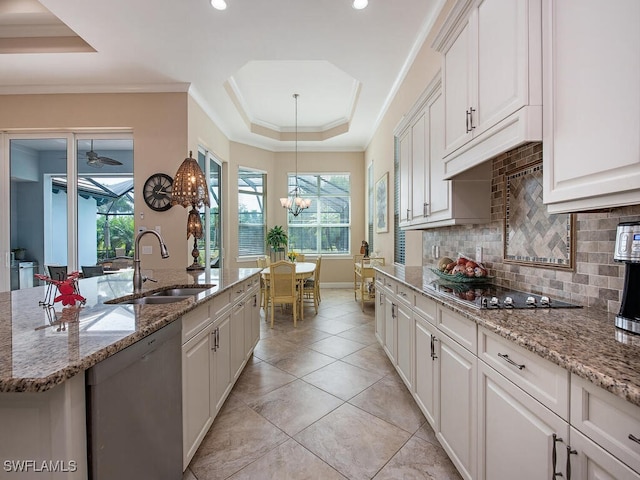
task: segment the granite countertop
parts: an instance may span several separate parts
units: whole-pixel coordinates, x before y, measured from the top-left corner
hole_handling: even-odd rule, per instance
[[[170,287],[190,287],[197,284],[209,287],[203,294],[174,303],[145,305],[113,304],[104,303],[116,298],[133,297],[132,271],[79,280],[79,291],[86,299],[86,304],[77,311],[70,309],[63,310],[61,303],[54,303],[55,313],[39,305],[46,295],[46,286],[0,293],[0,392],[39,392],[48,390],[181,317],[184,313],[260,271],[256,268],[212,270],[210,273],[179,270],[144,270],[158,283],[146,282],[143,286],[143,292],[134,296]]]
[[[441,304],[474,321],[480,326],[516,343],[635,405],[640,406],[640,337],[617,329],[614,323],[615,315],[599,310],[588,308],[568,309],[506,310],[482,310],[469,307],[443,296],[424,286],[437,279],[435,274],[425,267],[380,266],[375,269],[401,282],[418,292],[432,298]]]

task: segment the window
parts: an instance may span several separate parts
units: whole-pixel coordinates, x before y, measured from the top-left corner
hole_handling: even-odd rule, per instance
[[[394,156],[394,262],[403,265],[405,264],[405,232],[399,226],[400,212],[400,162],[399,141],[396,137],[395,141]]]
[[[265,255],[265,234],[266,230],[265,196],[266,173],[241,167],[238,172],[238,225],[239,257],[261,255]]]
[[[288,220],[289,248],[305,254],[342,255],[350,254],[350,174],[335,173],[298,175],[298,183],[304,197],[311,200],[311,206],[296,217],[289,213]],[[295,187],[296,180],[295,175],[289,175],[288,179],[289,191]]]

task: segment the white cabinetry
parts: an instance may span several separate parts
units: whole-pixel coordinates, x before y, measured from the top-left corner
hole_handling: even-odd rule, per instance
[[[437,362],[438,356],[436,347],[437,337],[437,332],[432,319],[427,320],[420,315],[416,313],[414,317],[415,319],[415,332],[414,336],[415,346],[415,365],[414,398],[434,431],[438,431],[439,393],[438,387],[439,383],[439,363]]]
[[[211,356],[215,341],[212,324],[211,323],[182,346],[183,423],[183,470],[187,466],[212,423],[216,404],[212,404],[211,395],[213,391],[215,378]]]
[[[259,338],[260,331],[259,318],[259,277],[255,276],[239,285],[235,289],[222,292],[182,317],[182,342],[183,436],[183,468],[187,467],[218,412],[221,408],[252,352]]]
[[[440,87],[439,75],[427,88],[419,100],[396,130],[398,154],[400,161],[400,227],[414,229],[431,228],[448,225],[468,223],[487,223],[490,219],[490,193],[491,171],[490,165],[484,165],[466,173],[453,181],[445,180],[443,153],[444,147],[444,101]]]
[[[454,6],[437,35],[433,45],[442,55],[442,72],[445,108],[445,129],[444,166],[445,178],[450,178],[522,143],[542,140],[541,15],[540,0],[460,0]]]
[[[375,335],[381,345],[385,344],[384,343],[385,311],[385,292],[383,289],[383,278],[378,274],[376,274],[375,290],[376,294],[375,313]]]
[[[476,460],[477,443],[476,439],[477,425],[477,357],[472,353],[446,335],[440,333],[438,337],[438,347],[436,351],[440,365],[439,374],[440,406],[437,437],[454,464],[465,479],[476,479]]]
[[[409,390],[413,390],[414,351],[413,350],[414,318],[412,308],[414,296],[409,288],[399,284],[397,287],[397,294],[395,303],[396,307],[396,328],[397,332],[396,349],[396,367],[400,376]]]
[[[479,362],[479,433],[478,437],[479,455],[479,470],[477,478],[483,480],[500,480],[504,479],[535,480],[550,478],[556,478],[553,474],[565,471],[567,451],[566,447],[569,436],[569,424],[483,362]]]
[[[640,3],[636,0],[619,0],[613,9],[608,3],[595,0],[569,0],[561,1],[543,0],[544,73],[544,147],[543,152],[544,200],[550,212],[572,212],[640,203],[640,93]]]
[[[571,441],[571,462],[566,464],[565,471],[565,478],[577,480],[618,480],[622,479],[627,480],[640,480],[640,475],[629,468],[606,451],[574,428],[572,426],[570,435]]]

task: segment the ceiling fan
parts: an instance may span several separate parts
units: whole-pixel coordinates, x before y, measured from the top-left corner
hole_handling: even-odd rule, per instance
[[[93,150],[93,140],[91,140],[91,147],[90,151],[86,152],[87,164],[95,168],[101,168],[105,165],[115,166],[118,165],[122,165],[122,162],[106,157],[101,156]]]

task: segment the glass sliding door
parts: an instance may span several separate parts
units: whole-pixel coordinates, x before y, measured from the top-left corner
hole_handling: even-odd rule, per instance
[[[133,266],[133,254],[135,234],[134,221],[134,212],[133,139],[119,137],[94,135],[87,137],[78,135],[76,143],[77,177],[77,258],[79,267],[101,265],[114,269],[129,268]]]
[[[68,177],[67,155],[71,145],[68,138],[52,136],[9,138],[10,192],[9,224],[11,259],[10,286],[11,290],[30,287],[39,284],[32,276],[36,273],[47,273],[47,265],[67,266],[69,249],[68,239],[69,223],[67,189],[61,187],[52,180],[56,177]]]
[[[213,268],[222,268],[223,259],[222,252],[222,221],[221,217],[222,181],[222,165],[211,153],[202,147],[200,147],[198,153],[198,162],[206,176],[209,189],[210,207],[201,209],[201,214],[205,228],[205,238],[199,241],[198,245],[201,252],[201,258],[209,259],[205,264]]]
[[[102,135],[76,135],[72,133],[53,134],[14,134],[0,135],[4,147],[0,156],[0,178],[7,201],[2,202],[0,217],[3,233],[0,237],[0,251],[7,253],[0,285],[2,290],[25,288],[39,283],[32,278],[34,273],[48,274],[48,266],[64,266],[69,271],[80,270],[81,265],[96,265],[108,255],[116,255],[116,248],[124,248],[125,256],[131,253],[133,230],[133,139],[130,133]],[[111,250],[105,249],[105,242],[111,246]]]

